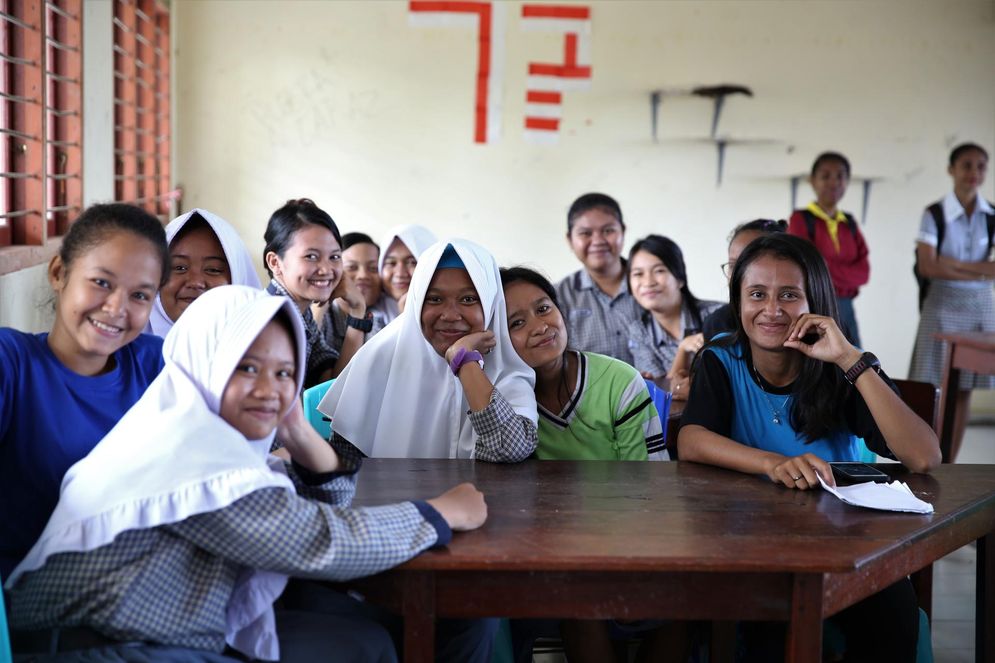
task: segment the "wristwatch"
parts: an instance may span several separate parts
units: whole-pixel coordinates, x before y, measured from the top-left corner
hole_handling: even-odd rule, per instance
[[[845,379],[852,385],[864,371],[870,368],[874,368],[876,372],[880,372],[880,362],[876,356],[870,352],[864,352],[860,357],[844,374]]]
[[[373,327],[372,313],[368,312],[367,313],[365,318],[357,318],[347,314],[346,325],[365,333],[369,333]]]
[[[464,365],[473,362],[477,362],[482,370],[484,366],[483,357],[480,352],[475,350],[469,351],[462,347],[455,352],[453,357],[449,364],[451,370],[454,375],[458,376],[460,368]]]

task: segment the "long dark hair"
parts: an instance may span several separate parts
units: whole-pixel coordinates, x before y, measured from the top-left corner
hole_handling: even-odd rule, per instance
[[[652,234],[635,242],[629,252],[626,267],[626,278],[629,279],[633,256],[640,251],[645,251],[660,259],[673,276],[682,283],[680,290],[683,304],[689,311],[695,330],[701,330],[702,322],[699,306],[699,301],[691,292],[688,283],[685,265],[681,249],[675,242],[667,237]],[[643,315],[644,320],[648,321],[650,313],[646,311]]]
[[[741,312],[742,296],[741,289],[746,270],[755,261],[766,256],[791,261],[800,267],[805,279],[805,292],[810,313],[831,317],[840,326],[837,302],[826,263],[813,244],[801,238],[784,233],[774,233],[759,237],[750,243],[739,257],[730,280],[730,305],[734,313],[734,329],[731,335],[718,338],[713,343],[729,346],[740,344],[745,350],[744,361],[752,362],[749,341],[743,329]],[[790,415],[791,426],[809,442],[822,438],[842,427],[845,419],[844,406],[849,386],[839,369],[833,364],[803,356],[801,371],[792,388],[793,403]]]

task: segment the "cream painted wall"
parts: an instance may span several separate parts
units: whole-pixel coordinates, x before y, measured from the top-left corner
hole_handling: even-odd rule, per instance
[[[561,58],[561,36],[521,30],[519,2],[503,3],[507,12],[501,142],[483,146],[471,142],[476,33],[467,28],[431,28],[410,26],[406,2],[259,2],[183,0],[174,3],[177,120],[176,173],[185,192],[184,205],[210,208],[236,224],[257,256],[268,214],[289,197],[310,196],[331,213],[344,231],[361,230],[377,237],[393,223],[420,222],[440,233],[471,236],[491,248],[502,264],[532,263],[558,278],[579,267],[564,242],[566,208],[577,194],[598,189],[619,198],[626,216],[629,242],[652,231],[672,236],[685,250],[691,286],[698,296],[724,299],[722,275],[726,235],[735,223],[758,216],[783,217],[789,213],[789,176],[807,171],[817,151],[834,148],[850,156],[856,176],[875,176],[865,232],[871,249],[872,277],[856,304],[866,346],[877,352],[894,376],[906,374],[917,321],[915,285],[911,273],[913,240],[923,206],[947,192],[946,157],[953,143],[970,139],[995,148],[995,4],[989,0],[945,2],[895,0],[872,2],[593,2],[593,85],[564,95],[562,133],[557,146],[536,146],[522,139],[526,62]],[[661,142],[650,141],[649,90],[726,82],[748,84],[756,96],[727,101],[719,134],[777,142],[728,147],[724,185],[715,188],[715,147],[693,141],[708,134],[712,106],[696,99],[666,99],[660,111]],[[860,213],[860,186],[852,186],[843,205]],[[803,183],[798,202],[805,203],[811,191]]]

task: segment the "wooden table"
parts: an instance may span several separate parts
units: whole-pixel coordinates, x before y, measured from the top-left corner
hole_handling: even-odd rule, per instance
[[[686,462],[527,461],[518,465],[498,465],[472,461],[369,459],[361,470],[356,503],[369,505],[434,495],[459,482],[472,481],[485,493],[489,508],[489,521],[478,531],[457,534],[448,548],[430,551],[396,569],[361,581],[360,592],[405,616],[405,662],[432,662],[434,621],[437,617],[602,618],[674,618],[704,620],[781,620],[789,622],[787,662],[821,662],[822,620],[978,538],[977,660],[994,663],[995,586],[995,466],[943,465],[932,475],[911,475],[898,465],[879,466],[903,478],[917,494],[935,505],[934,515],[897,514],[849,507],[825,492],[793,492],[752,476]]]
[[[951,453],[954,427],[957,420],[957,394],[961,371],[965,370],[985,374],[995,374],[995,333],[947,333],[935,334],[937,338],[947,343],[947,349],[943,379],[941,387],[941,405],[940,416],[941,424],[940,445],[944,464],[952,462]]]

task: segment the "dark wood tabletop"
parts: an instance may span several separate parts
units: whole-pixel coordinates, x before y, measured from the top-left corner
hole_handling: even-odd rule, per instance
[[[846,505],[824,491],[799,492],[779,487],[761,478],[688,462],[530,461],[511,466],[469,461],[380,459],[366,461],[360,475],[356,504],[370,505],[434,496],[462,481],[472,481],[486,494],[489,521],[477,531],[456,534],[448,548],[429,551],[393,571],[374,577],[368,586],[394,596],[393,608],[422,621],[407,632],[408,641],[422,643],[428,619],[437,616],[494,616],[606,618],[782,619],[792,624],[788,660],[816,660],[823,619],[979,537],[979,578],[984,568],[995,572],[995,555],[984,545],[995,526],[995,466],[945,465],[931,475],[912,475],[898,465],[878,466],[906,482],[918,496],[934,505],[935,513],[927,515],[875,511]],[[428,660],[430,648],[406,651],[406,660]],[[979,594],[983,600],[993,594],[990,576]],[[979,629],[990,621],[983,604],[978,614]]]

